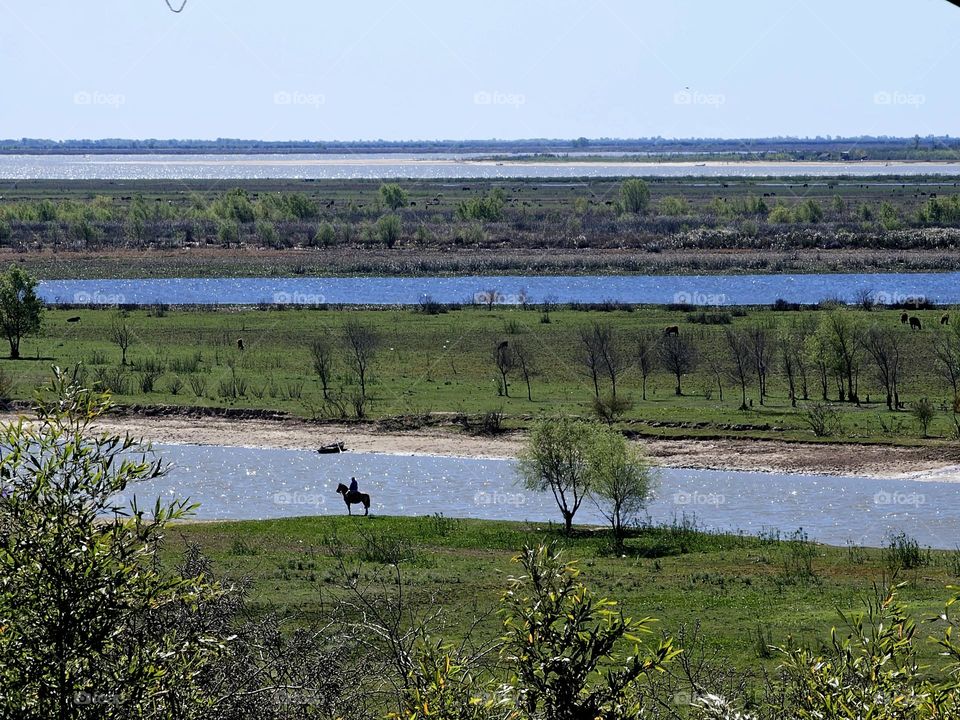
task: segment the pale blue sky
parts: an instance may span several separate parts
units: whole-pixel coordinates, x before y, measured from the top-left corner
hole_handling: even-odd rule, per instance
[[[427,139],[562,137],[746,137],[767,136],[960,134],[960,9],[942,0],[679,1],[481,2],[345,2],[189,0],[182,14],[172,14],[162,0],[0,0],[0,137],[96,138]]]

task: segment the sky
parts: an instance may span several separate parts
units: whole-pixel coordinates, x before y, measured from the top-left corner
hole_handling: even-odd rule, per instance
[[[233,138],[279,140],[405,140],[458,139],[819,136],[959,134],[960,9],[943,0],[751,0],[595,1],[373,2],[188,0],[181,13],[170,12],[165,0],[0,0],[0,138]]]

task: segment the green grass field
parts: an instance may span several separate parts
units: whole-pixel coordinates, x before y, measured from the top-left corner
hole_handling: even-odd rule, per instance
[[[621,418],[622,427],[644,435],[753,437],[807,440],[815,439],[804,419],[803,406],[791,408],[780,363],[774,359],[766,404],[761,407],[754,378],[747,391],[752,407],[740,411],[740,387],[724,377],[722,401],[710,360],[724,356],[723,329],[769,324],[774,334],[804,315],[817,322],[826,311],[777,312],[757,308],[729,315],[730,326],[691,323],[687,312],[656,307],[603,312],[564,309],[550,312],[548,324],[539,309],[469,307],[431,316],[411,309],[354,310],[308,309],[131,310],[123,319],[133,331],[127,366],[120,366],[121,351],[110,339],[112,325],[121,320],[115,310],[48,310],[40,336],[24,340],[21,361],[0,360],[0,365],[14,380],[14,398],[30,398],[54,364],[67,367],[82,361],[88,379],[113,386],[117,403],[144,405],[187,405],[278,410],[302,417],[336,419],[339,412],[325,405],[309,351],[312,339],[326,336],[336,345],[333,390],[347,396],[358,388],[340,345],[344,323],[354,319],[375,330],[380,345],[370,370],[368,415],[373,418],[409,416],[422,423],[438,422],[460,412],[469,416],[502,409],[505,427],[520,427],[542,413],[592,414],[593,385],[578,357],[582,351],[578,330],[594,321],[608,322],[619,340],[627,368],[618,381],[619,395],[634,402]],[[937,376],[932,348],[935,335],[952,331],[939,327],[940,310],[918,311],[926,329],[914,333],[899,323],[897,310],[846,310],[860,326],[887,326],[902,334],[905,359],[900,395],[907,410],[887,411],[871,359],[862,353],[860,376],[860,405],[839,403],[843,429],[830,439],[902,444],[950,442],[954,431],[950,388]],[[673,323],[695,344],[699,360],[696,369],[682,378],[683,396],[675,396],[673,376],[658,368],[648,380],[647,400],[642,400],[639,373],[632,362],[635,335],[645,330],[657,334]],[[493,349],[503,340],[528,347],[535,360],[531,402],[518,369],[508,374],[510,397],[498,396]],[[927,440],[921,440],[919,427],[908,411],[912,402],[928,396],[938,408]],[[815,379],[810,379],[810,399],[820,396]],[[245,351],[237,350],[236,339],[244,338]]]
[[[599,594],[619,601],[628,616],[659,618],[659,630],[676,635],[681,625],[700,624],[708,648],[718,650],[726,663],[741,670],[776,667],[778,656],[761,650],[765,644],[786,645],[792,642],[818,647],[829,638],[830,628],[841,623],[836,611],[856,611],[872,596],[874,585],[895,580],[906,583],[901,595],[918,621],[937,616],[949,594],[945,587],[960,581],[960,553],[935,551],[926,556],[922,567],[903,569],[882,549],[841,548],[752,536],[708,535],[683,526],[639,531],[628,540],[624,556],[611,555],[607,533],[582,528],[566,539],[556,525],[462,520],[435,516],[416,518],[380,517],[323,517],[224,523],[179,524],[169,534],[163,557],[173,566],[188,543],[198,543],[220,577],[252,579],[251,602],[255,611],[289,613],[303,622],[319,619],[344,592],[344,578],[330,552],[332,545],[341,548],[361,584],[383,593],[378,581],[391,573],[384,561],[400,548],[403,593],[412,607],[443,609],[448,640],[459,639],[477,616],[484,616],[478,628],[479,637],[491,639],[501,631],[493,610],[510,574],[517,571],[510,558],[527,543],[556,542],[578,563],[586,583]],[[937,662],[932,646],[921,649],[924,662]],[[935,633],[936,624],[925,624],[920,637]]]

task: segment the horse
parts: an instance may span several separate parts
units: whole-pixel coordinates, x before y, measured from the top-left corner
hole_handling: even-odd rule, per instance
[[[370,499],[369,494],[365,493],[355,492],[351,493],[346,485],[339,483],[335,492],[342,495],[345,503],[348,509],[348,514],[352,515],[351,504],[362,504],[365,510],[364,516],[369,515]]]
[[[940,320],[940,324],[943,325],[949,325],[949,314],[943,314]]]
[[[900,320],[901,324],[907,324],[909,317],[907,313],[903,312],[900,317]]]
[[[909,317],[909,322],[911,330],[915,329],[918,330],[922,330],[922,324],[919,318],[914,316]]]
[[[679,326],[673,325],[674,326],[669,326],[665,328],[663,333],[665,337],[674,336],[679,336]]]

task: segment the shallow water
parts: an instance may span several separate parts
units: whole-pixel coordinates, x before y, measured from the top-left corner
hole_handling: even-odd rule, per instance
[[[297,305],[338,304],[417,304],[425,295],[444,303],[484,303],[491,292],[497,304],[540,303],[544,301],[593,303],[611,300],[628,303],[684,303],[696,305],[734,305],[769,304],[780,298],[796,303],[815,303],[834,296],[854,302],[861,291],[869,291],[879,304],[908,303],[918,298],[937,303],[960,303],[960,273],[790,274],[693,276],[481,276],[405,278],[401,277],[289,278],[205,278],[66,280],[41,281],[38,292],[46,302],[85,304],[161,303],[180,304],[242,304],[277,303]]]
[[[0,155],[0,179],[195,179],[338,178],[475,178],[652,176],[657,177],[720,177],[727,176],[760,177],[785,176],[960,175],[960,164],[950,163],[780,163],[735,162],[705,165],[693,163],[591,162],[576,164],[542,162],[502,163],[477,161],[482,155],[345,153],[341,154],[280,154],[106,155]]]
[[[371,495],[374,514],[419,516],[442,512],[445,516],[542,522],[560,520],[552,495],[525,490],[519,485],[513,461],[357,453],[321,456],[315,452],[209,446],[171,445],[156,447],[160,455],[174,464],[169,476],[136,487],[138,499],[188,497],[200,503],[198,520],[260,519],[307,515],[345,514],[346,508],[334,488],[356,475],[363,491]],[[893,532],[905,531],[925,546],[952,549],[960,543],[960,477],[956,471],[903,480],[768,473],[667,469],[660,471],[656,498],[648,507],[648,520],[660,524],[693,517],[701,528],[757,533],[776,529],[786,535],[802,528],[814,540],[840,545],[850,542],[878,547]],[[577,515],[577,523],[605,523],[597,508],[586,502]]]

